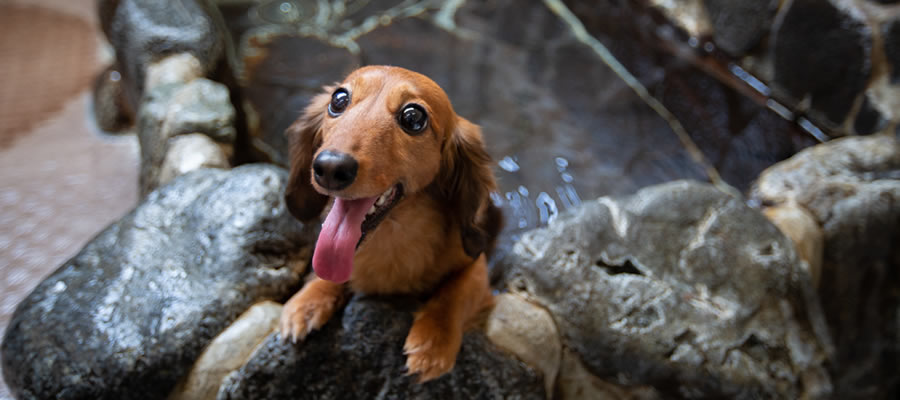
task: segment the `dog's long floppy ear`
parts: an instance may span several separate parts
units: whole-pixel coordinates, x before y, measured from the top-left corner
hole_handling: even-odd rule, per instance
[[[285,194],[287,208],[294,217],[304,222],[312,220],[319,216],[327,202],[328,197],[319,193],[311,185],[311,167],[314,155],[321,142],[320,130],[331,96],[331,88],[326,87],[325,92],[315,96],[305,110],[301,117],[292,124],[286,131],[289,143],[290,174]]]
[[[492,161],[484,146],[480,127],[458,116],[456,126],[443,150],[442,164],[435,187],[454,218],[458,218],[464,250],[470,257],[475,258],[484,251],[488,253],[499,230],[500,219],[490,199],[490,193],[495,190],[496,186],[491,167]]]

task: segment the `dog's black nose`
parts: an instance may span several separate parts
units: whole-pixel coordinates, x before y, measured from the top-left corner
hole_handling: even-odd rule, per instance
[[[313,169],[316,182],[323,187],[330,190],[340,190],[346,188],[354,181],[357,174],[358,166],[358,162],[352,156],[343,153],[326,150],[321,152],[316,158],[313,163]]]

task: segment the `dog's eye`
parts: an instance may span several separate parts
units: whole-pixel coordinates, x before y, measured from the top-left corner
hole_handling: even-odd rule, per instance
[[[328,107],[328,112],[332,117],[336,117],[345,111],[350,102],[350,94],[347,90],[343,88],[339,88],[333,93],[332,97],[331,102]]]
[[[404,106],[398,116],[399,124],[408,134],[413,135],[421,133],[425,128],[427,124],[427,114],[421,106],[417,104],[409,104]]]

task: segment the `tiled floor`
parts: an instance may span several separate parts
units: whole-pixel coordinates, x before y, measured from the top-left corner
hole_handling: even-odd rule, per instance
[[[94,0],[0,0],[0,13],[27,4],[33,16],[28,24],[0,24],[0,49],[13,53],[0,56],[0,101],[0,115],[8,116],[0,119],[0,180],[0,335],[4,331],[15,306],[40,280],[73,255],[99,231],[132,208],[137,201],[138,146],[134,135],[112,136],[99,133],[90,120],[90,86],[92,77],[103,65],[103,43],[97,27]],[[69,51],[74,42],[72,34],[66,32],[67,41],[54,36],[53,29],[81,29],[89,32],[75,32],[95,43],[81,43],[81,53]],[[32,58],[46,57],[47,52],[58,60],[49,67],[26,62]],[[8,129],[15,117],[30,113],[25,124],[18,118],[14,132]],[[10,105],[9,100],[31,95],[27,108],[21,102]],[[0,399],[11,398],[5,385],[0,383]],[[28,31],[41,26],[40,35]],[[47,82],[51,77],[58,81],[51,85]],[[33,44],[12,43],[34,40]]]

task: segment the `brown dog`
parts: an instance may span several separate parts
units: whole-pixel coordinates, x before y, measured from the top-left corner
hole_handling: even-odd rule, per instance
[[[292,214],[303,222],[318,218],[331,196],[335,199],[321,229],[312,261],[317,276],[284,305],[280,329],[283,338],[302,339],[310,332],[324,325],[342,301],[345,281],[353,291],[372,294],[424,294],[430,297],[416,316],[404,346],[409,374],[419,374],[420,382],[432,379],[452,370],[466,324],[493,302],[487,278],[486,254],[491,252],[503,218],[488,196],[496,188],[489,156],[484,149],[480,128],[455,114],[446,94],[437,84],[423,75],[397,67],[373,66],[354,70],[341,85],[325,88],[325,93],[315,96],[301,118],[287,130],[290,140],[291,173],[285,199]]]

